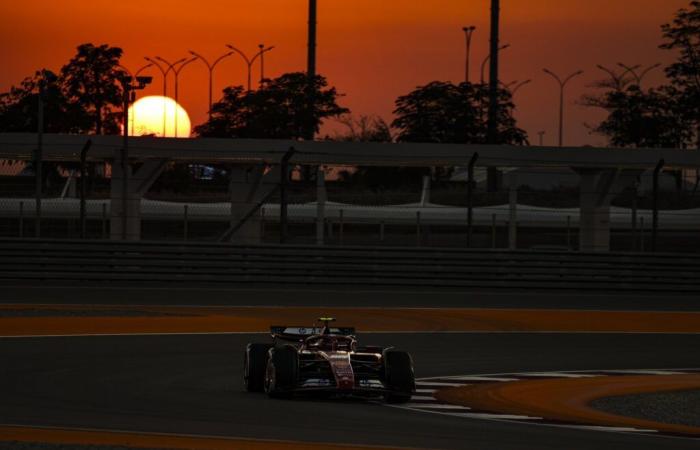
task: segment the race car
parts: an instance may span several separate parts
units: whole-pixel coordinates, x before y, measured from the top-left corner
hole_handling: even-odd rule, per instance
[[[320,318],[321,326],[304,327],[298,326],[271,326],[272,343],[250,343],[246,346],[244,358],[244,381],[247,392],[265,392],[272,398],[288,398],[297,394],[312,393],[341,396],[366,397],[382,397],[389,403],[407,403],[415,391],[415,382],[412,358],[407,352],[374,346],[359,347],[354,328],[329,326],[334,318]]]

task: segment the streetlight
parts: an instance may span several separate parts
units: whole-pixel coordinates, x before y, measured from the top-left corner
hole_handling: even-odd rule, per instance
[[[173,67],[171,65],[167,70],[163,68],[159,62],[149,57],[145,57],[145,60],[153,64],[160,71],[163,76],[163,94],[164,99],[163,114],[163,126],[162,135],[165,136],[166,132],[166,108],[167,86],[167,75]],[[172,64],[177,64],[182,62],[186,59],[184,57]]]
[[[491,56],[490,54],[486,56],[486,57],[482,63],[481,68],[481,84],[484,84],[485,80],[485,70],[486,66],[490,60]],[[506,44],[498,48],[499,52],[507,49],[511,47],[511,44]]]
[[[216,66],[224,59],[236,53],[232,51],[225,54],[216,59],[213,63],[209,63],[209,61],[200,54],[191,50],[189,51],[195,58],[199,58],[207,67],[209,71],[209,109],[208,107],[209,115],[209,121],[211,121],[212,116],[213,94],[213,72]]]
[[[607,73],[611,78],[614,84],[614,86],[618,91],[622,91],[626,84],[625,79],[627,72],[620,74],[599,64],[595,67]],[[601,85],[601,87],[605,87],[605,85]]]
[[[149,63],[140,68],[134,73],[133,73],[126,67],[120,64],[117,64],[117,67],[125,71],[132,79],[136,79],[143,71],[153,66],[153,63]],[[135,109],[132,113],[130,120],[131,135],[135,134],[134,133],[135,121]]]
[[[511,92],[511,96],[513,96],[523,87],[531,83],[532,81],[533,80],[529,79],[522,82],[521,82],[514,87]]]
[[[500,82],[500,83],[505,89],[510,91],[511,92],[511,96],[514,96],[517,91],[521,89],[524,86],[532,82],[532,81],[533,80],[530,79],[520,82],[516,80],[510,83],[508,83]],[[512,90],[511,89],[512,86],[515,86]]]
[[[560,88],[560,97],[559,132],[559,147],[563,147],[563,142],[564,128],[563,124],[564,118],[564,90],[566,85],[571,79],[584,73],[582,70],[575,72],[563,80],[557,75],[551,71],[545,68],[543,71],[554,78],[559,84]]]
[[[276,47],[272,46],[266,49],[264,44],[259,44],[258,46],[260,53],[260,85],[262,86],[264,83],[265,78],[264,73],[265,72],[264,53],[271,50],[275,48]]]
[[[178,120],[179,80],[179,76],[182,70],[188,65],[197,60],[197,57],[194,57],[188,60],[185,57],[171,64],[160,56],[156,56],[156,59],[160,61],[169,66],[169,71],[172,70],[174,74],[175,82],[175,88],[174,99],[176,104],[175,107],[174,117],[175,127],[175,137],[178,138]],[[179,63],[180,67],[176,67]]]
[[[149,63],[140,68],[135,72],[137,73],[132,73],[128,68],[120,64],[117,64],[117,67],[125,71],[130,77],[134,78],[138,77],[143,71],[153,66],[153,63]]]
[[[251,91],[252,79],[252,66],[258,58],[262,57],[265,53],[270,51],[274,49],[274,45],[266,48],[262,48],[254,55],[252,59],[248,57],[245,53],[233,46],[229,44],[225,45],[234,52],[240,55],[244,60],[247,65],[248,74],[247,79],[248,91]]]
[[[466,44],[466,52],[465,75],[465,82],[469,84],[470,78],[470,63],[471,47],[472,37],[474,32],[476,28],[475,26],[469,26],[467,27],[463,27],[462,31],[463,30],[465,34]]]
[[[636,71],[642,67],[641,65],[629,66],[622,63],[618,63],[618,66],[626,70],[623,75],[623,76],[630,72],[638,84],[637,85],[641,87],[642,82],[644,77],[650,72],[655,69],[660,67],[662,65],[659,63],[650,66],[638,74]]]

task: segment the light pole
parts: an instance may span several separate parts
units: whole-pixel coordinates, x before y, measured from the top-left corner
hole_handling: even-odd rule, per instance
[[[481,84],[485,84],[485,73],[486,67],[489,62],[491,58],[490,54],[486,56],[481,65]],[[511,44],[506,44],[498,48],[499,52],[507,49],[511,47]]]
[[[581,70],[573,73],[563,80],[557,75],[548,69],[544,68],[543,71],[554,78],[559,84],[560,88],[560,100],[559,123],[559,147],[563,147],[564,127],[563,123],[564,121],[564,90],[568,82],[575,77],[583,74],[584,72]]]
[[[134,101],[135,95],[135,91],[143,89],[152,82],[152,77],[139,77],[135,78],[129,75],[119,79],[123,89],[123,146],[121,152],[122,186],[122,239],[126,240],[128,236],[127,223],[129,215],[128,207],[129,205],[128,195],[129,189],[128,185],[131,173],[130,173],[128,144],[129,134],[128,128],[129,118],[129,106]]]
[[[188,65],[197,60],[197,57],[194,57],[188,60],[185,57],[171,64],[167,61],[161,57],[157,56],[156,55],[156,59],[160,61],[169,66],[169,70],[173,70],[175,81],[174,97],[175,103],[174,119],[175,131],[175,138],[179,137],[178,136],[178,110],[179,102],[178,104],[179,96],[179,76],[182,70]],[[179,64],[179,67],[176,66]]]
[[[260,85],[262,86],[264,83],[265,78],[264,74],[265,70],[264,55],[267,51],[270,51],[276,47],[272,46],[268,48],[266,48],[264,44],[259,44],[258,46],[260,54]]]
[[[171,67],[166,70],[159,62],[149,57],[145,57],[145,60],[153,64],[161,73],[163,77],[163,92],[162,96],[164,97],[163,102],[163,126],[162,135],[165,136],[166,132],[166,108],[167,86],[167,75],[170,71]],[[176,64],[180,62],[184,61],[184,58],[174,63]]]
[[[248,91],[252,91],[252,67],[256,60],[264,55],[264,53],[268,52],[274,49],[274,45],[266,48],[262,48],[252,57],[254,58],[249,58],[246,54],[237,48],[229,44],[225,45],[234,52],[241,56],[247,65],[247,83]]]
[[[540,131],[538,132],[539,140],[539,144],[540,146],[544,146],[544,137],[546,133],[545,131]]]
[[[605,72],[610,76],[616,90],[621,91],[624,89],[626,83],[625,80],[626,72],[622,74],[618,74],[614,71],[603,66],[599,64],[595,67]],[[605,87],[603,84],[601,87]]]
[[[234,54],[234,50],[223,55],[216,59],[213,63],[209,63],[209,61],[200,54],[190,50],[190,54],[191,54],[196,58],[198,58],[205,64],[209,71],[209,104],[208,111],[209,120],[210,122],[212,117],[213,95],[213,72],[216,66],[224,59]]]
[[[626,70],[623,75],[624,77],[627,73],[631,73],[637,83],[637,85],[641,87],[642,82],[645,76],[654,69],[658,68],[662,65],[659,63],[652,65],[645,69],[640,73],[636,72],[642,67],[641,65],[629,66],[622,63],[618,63],[618,66]]]
[[[149,63],[138,69],[136,73],[132,73],[128,68],[120,64],[117,65],[117,67],[125,71],[132,79],[136,79],[143,71],[153,66],[154,64],[149,62]],[[135,118],[135,110],[133,110],[130,119],[130,130],[131,128],[130,134],[134,136]]]
[[[500,83],[505,89],[510,91],[511,93],[511,97],[515,95],[515,93],[523,87],[528,84],[532,82],[532,81],[533,80],[529,79],[524,81],[520,82],[516,80],[510,83],[505,84],[507,83],[500,82]],[[511,89],[512,86],[515,86],[512,90]]]
[[[465,82],[468,83],[470,82],[470,64],[471,48],[472,36],[475,31],[476,27],[474,26],[467,26],[462,29],[465,34],[466,44],[466,51],[465,74]]]
[[[511,92],[511,96],[513,96],[523,87],[531,83],[533,81],[530,79],[523,81],[518,84],[515,85]]]
[[[41,234],[41,219],[42,205],[43,183],[43,146],[44,122],[44,110],[46,98],[46,72],[42,70],[42,75],[39,81],[38,110],[37,120],[38,124],[37,129],[37,147],[34,154],[35,170],[35,209],[36,213],[35,228],[35,237],[39,238]]]

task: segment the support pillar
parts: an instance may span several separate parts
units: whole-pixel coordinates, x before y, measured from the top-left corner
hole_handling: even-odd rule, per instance
[[[230,220],[232,232],[228,238],[232,241],[243,244],[259,244],[262,240],[261,215],[256,213],[266,198],[278,188],[279,168],[268,169],[265,165],[237,167],[232,168],[229,193],[231,202],[231,209]]]
[[[619,169],[577,169],[581,178],[580,185],[580,223],[579,238],[580,252],[606,252],[610,250],[610,215],[611,189],[619,176]]]
[[[141,199],[160,175],[167,164],[167,160],[150,160],[145,162],[135,173],[129,164],[125,175],[121,158],[121,151],[117,150],[114,154],[114,161],[112,167],[111,190],[110,197],[111,201],[110,212],[110,239],[115,240],[141,240]],[[124,188],[125,177],[127,181],[126,202],[124,198]]]
[[[317,171],[317,208],[316,231],[316,241],[317,245],[323,245],[325,240],[325,209],[327,198],[327,194],[325,182],[325,172],[320,166]]]
[[[422,190],[420,204],[421,207],[425,207],[430,203],[431,199],[431,176],[424,176],[423,179]]]
[[[510,250],[517,250],[517,226],[518,224],[517,215],[518,188],[517,175],[515,171],[509,174],[509,247]]]
[[[628,186],[633,186],[639,176],[644,171],[638,170],[623,170],[618,168],[604,169],[597,169],[580,168],[574,169],[580,176],[580,213],[579,250],[585,252],[606,252],[610,250],[611,223],[610,216],[610,206],[613,199]]]

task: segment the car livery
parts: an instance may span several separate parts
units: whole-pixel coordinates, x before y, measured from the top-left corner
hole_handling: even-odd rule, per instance
[[[265,392],[272,397],[289,397],[296,394],[309,393],[329,394],[343,396],[383,397],[387,402],[400,403],[409,401],[415,390],[415,382],[412,358],[407,352],[375,346],[359,346],[354,328],[329,326],[335,319],[321,318],[322,327],[271,326],[272,343],[251,343],[247,345],[244,356],[244,383],[249,392]]]

